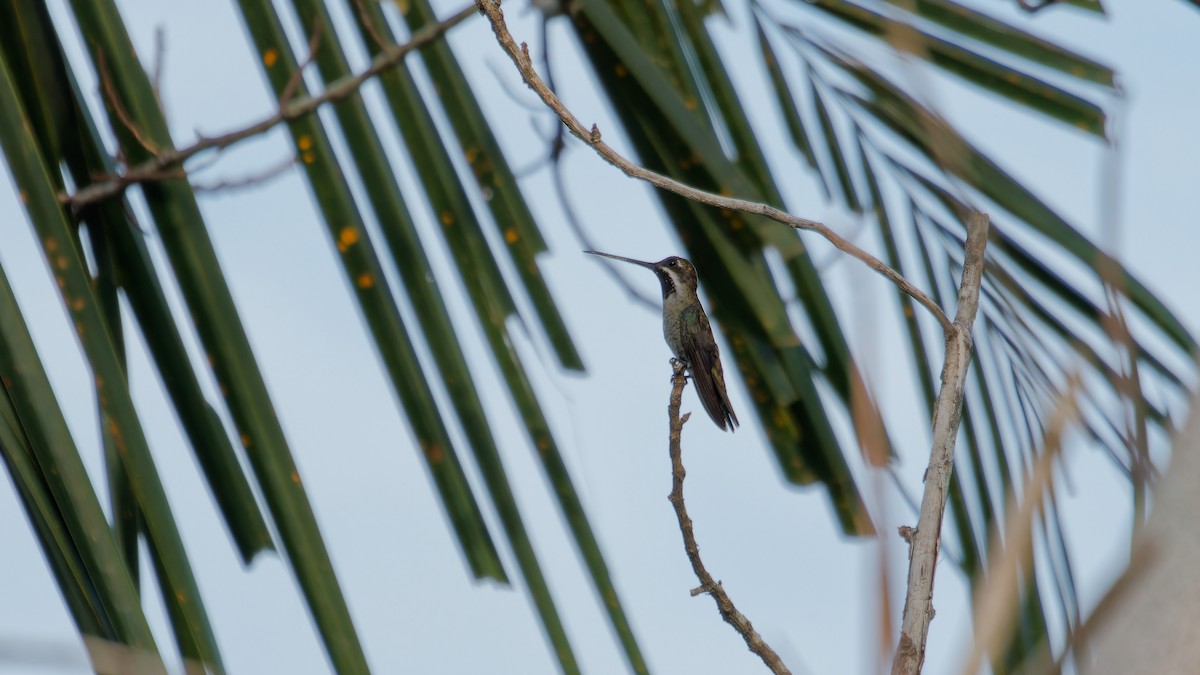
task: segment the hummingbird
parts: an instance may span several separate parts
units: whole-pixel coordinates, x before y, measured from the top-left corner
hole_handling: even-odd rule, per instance
[[[698,296],[698,278],[694,265],[684,258],[673,256],[651,263],[591,250],[587,253],[642,266],[654,272],[659,280],[663,296],[663,331],[665,340],[677,359],[685,363],[703,406],[716,425],[723,430],[734,430],[739,424],[728,397],[718,348],[709,321]]]

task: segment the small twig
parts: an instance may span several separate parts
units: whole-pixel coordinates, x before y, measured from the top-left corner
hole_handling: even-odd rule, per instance
[[[475,13],[475,6],[464,8],[447,19],[417,31],[407,43],[388,47],[373,59],[371,65],[361,73],[339,79],[330,84],[320,96],[305,98],[289,103],[266,119],[244,128],[214,138],[205,138],[186,148],[159,152],[151,159],[131,168],[124,174],[88,186],[72,195],[61,195],[60,200],[78,211],[92,204],[117,196],[131,185],[160,179],[163,171],[180,165],[199,153],[209,150],[222,150],[243,140],[263,133],[282,123],[289,122],[312,113],[322,105],[342,100],[356,93],[365,82],[402,61],[406,55],[439,39],[452,28]]]
[[[281,91],[278,97],[278,107],[281,111],[285,109],[303,82],[304,72],[311,63],[315,60],[323,32],[323,22],[318,18],[314,22],[308,45],[308,52],[304,60],[300,62]]]
[[[716,602],[721,617],[741,635],[752,652],[759,656],[774,674],[791,674],[778,655],[756,632],[748,619],[736,609],[720,582],[713,579],[702,563],[693,530],[693,523],[687,512],[683,495],[683,483],[686,473],[682,460],[681,441],[682,428],[690,416],[690,412],[680,417],[681,396],[686,383],[685,364],[681,361],[673,360],[673,384],[668,411],[670,427],[669,440],[669,450],[672,466],[672,488],[669,499],[676,513],[688,558],[700,583],[699,587],[690,591],[693,597],[707,592]]]
[[[507,100],[526,111],[532,116],[544,115],[547,119],[551,119],[553,115],[548,115],[545,106],[524,96],[524,91],[512,85],[506,77],[509,73],[506,66],[499,59],[487,59],[484,64]],[[541,130],[537,129],[535,124],[534,129],[541,136]],[[555,122],[555,126],[561,128],[561,125]]]
[[[477,6],[488,18],[500,45],[513,61],[526,83],[556,114],[571,133],[589,145],[604,159],[627,175],[644,181],[693,201],[716,207],[762,216],[797,229],[816,232],[836,247],[858,259],[889,280],[931,312],[948,335],[953,334],[954,326],[943,310],[928,296],[892,268],[819,222],[798,217],[766,204],[723,196],[697,189],[633,163],[602,141],[599,129],[594,125],[589,129],[567,108],[536,72],[525,43],[518,46],[508,29],[499,3],[495,0],[476,0]]]
[[[381,50],[386,50],[392,41],[390,40],[385,40],[378,30],[377,30],[364,0],[354,0],[355,9],[359,19],[359,24],[362,29],[368,36],[374,45]]]
[[[151,153],[157,153],[157,146],[142,133],[125,108],[116,91],[111,78],[103,51],[98,49],[95,60],[103,92],[117,118],[126,129],[141,146]]]
[[[978,308],[989,222],[986,214],[975,213],[968,216],[968,234],[965,248],[962,281],[959,289],[957,314],[952,329],[947,332],[945,360],[941,376],[941,386],[933,413],[933,445],[925,479],[925,486],[917,528],[913,536],[901,633],[892,668],[893,675],[918,675],[923,665],[929,625],[933,616],[932,597],[941,530],[953,465],[954,450],[961,419],[964,385],[971,358],[973,325]]]
[[[544,11],[542,15],[541,27],[542,59],[546,85],[550,91],[557,93],[557,88],[554,82],[549,44],[549,20],[552,15]],[[557,165],[565,148],[566,138],[561,125],[555,125],[554,137],[552,142],[550,158]]]
[[[211,192],[242,188],[261,184],[282,174],[297,163],[297,156],[289,155],[276,164],[256,173],[239,178],[223,179],[210,183],[202,183],[193,181],[192,188],[197,191]]]
[[[563,167],[559,161],[555,158],[551,171],[556,192],[563,210],[566,221],[586,250],[601,250],[601,247],[596,246],[585,229],[567,193]],[[634,302],[657,313],[661,311],[660,301],[649,297],[639,291],[623,277],[616,264],[603,264],[602,268],[626,293]]]

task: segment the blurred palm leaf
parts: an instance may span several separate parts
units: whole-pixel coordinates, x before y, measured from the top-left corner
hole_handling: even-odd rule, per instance
[[[965,214],[976,207],[995,213],[976,352],[950,500],[955,556],[972,581],[982,572],[1003,507],[1040,450],[1044,413],[1063,388],[1068,368],[1080,368],[1099,385],[1086,388],[1087,432],[1145,495],[1151,430],[1171,430],[1170,404],[1194,374],[1172,365],[1197,346],[1185,328],[1148,290],[893,76],[901,59],[951,75],[1040,116],[1079,129],[1100,143],[1108,141],[1103,99],[1114,95],[1114,71],[1100,63],[952,0],[701,3],[690,1],[581,0],[571,8],[570,26],[642,164],[693,186],[785,207],[796,176],[779,169],[759,139],[763,121],[749,114],[738,88],[742,68],[761,68],[796,156],[826,196],[875,224],[887,262],[948,306],[959,267]],[[114,522],[107,525],[43,375],[15,366],[37,357],[0,272],[0,450],[80,633],[155,652],[136,592],[138,540],[146,533],[181,653],[220,670],[219,655],[139,431],[124,379],[122,297],[133,312],[234,541],[245,560],[274,547],[249,480],[255,481],[337,670],[363,673],[366,663],[305,493],[214,254],[190,184],[179,174],[143,187],[151,222],[169,255],[170,270],[154,266],[128,204],[116,199],[75,214],[60,206],[54,195],[115,171],[104,140],[115,138],[128,165],[173,145],[153,92],[112,2],[72,4],[94,69],[105,82],[106,125],[97,125],[59,46],[61,32],[35,0],[6,0],[0,22],[3,149],[50,263],[62,277],[65,308],[80,321],[82,344],[96,376],[106,443],[115,450],[132,442],[133,455],[111,463]],[[648,670],[554,436],[509,332],[514,318],[542,333],[560,367],[583,367],[537,259],[547,243],[496,138],[501,122],[490,118],[447,42],[436,42],[419,55],[434,91],[419,87],[410,61],[381,76],[384,99],[423,191],[403,195],[383,143],[392,123],[371,114],[358,94],[334,104],[334,116],[297,119],[289,127],[314,200],[473,575],[508,579],[451,439],[460,428],[562,670],[580,670],[542,574],[464,354],[463,330],[452,325],[413,215],[427,208],[436,214],[467,298],[632,670]],[[702,272],[705,293],[784,476],[794,485],[821,485],[844,532],[870,535],[875,529],[851,468],[856,453],[881,466],[896,452],[816,266],[797,233],[754,216],[720,211],[656,192],[678,239]],[[243,0],[238,5],[273,94],[310,95],[299,70],[310,54],[326,87],[350,75],[348,52],[378,53],[438,20],[428,0],[389,4],[292,0],[304,44],[291,42],[272,2]],[[1041,529],[1044,570],[1028,569],[1021,604],[1026,619],[996,668],[1021,663],[1079,622],[1073,575],[1054,501],[1048,500]],[[932,405],[942,335],[906,296],[897,296],[922,399]],[[712,25],[733,10],[735,31],[758,48],[736,55],[720,48]],[[161,292],[163,275],[174,275],[191,316],[172,315]],[[209,369],[188,360],[181,336],[195,329],[210,357]],[[414,311],[415,325],[405,321],[388,274],[393,269]],[[220,385],[228,426],[201,387],[213,378]],[[831,419],[851,420],[861,451],[837,433]],[[434,357],[430,369],[415,356],[422,343]],[[1065,4],[1102,13],[1099,3],[1079,0]],[[366,187],[361,204],[349,187],[354,181]],[[438,406],[437,389],[448,391],[451,406]],[[242,473],[239,452],[248,459],[254,475]]]

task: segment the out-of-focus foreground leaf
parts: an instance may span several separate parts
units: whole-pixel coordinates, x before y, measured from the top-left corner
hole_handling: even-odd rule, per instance
[[[176,178],[146,185],[143,192],[203,344],[282,539],[283,548],[303,590],[332,661],[342,672],[365,672],[366,663],[303,486],[241,326],[192,190],[185,180]],[[172,141],[149,80],[135,54],[116,7],[110,2],[85,2],[72,5],[94,65],[106,87],[110,126],[122,144],[124,157],[130,162],[146,161],[155,149],[171,149]],[[150,526],[150,506],[141,504]]]
[[[197,458],[244,561],[248,562],[256,553],[273,547],[263,518],[222,423],[205,396],[168,307],[165,294],[138,226],[132,221],[130,205],[124,200],[111,200],[77,215],[87,224],[98,276],[111,275],[112,291],[123,288]],[[105,151],[100,135],[67,65],[44,4],[14,0],[13,21],[0,25],[5,37],[0,42],[10,60],[22,66],[13,74],[48,165],[65,164],[75,185],[88,185],[93,177],[116,173],[115,164]],[[117,342],[121,342],[114,302],[120,298],[100,293],[107,320]],[[99,290],[107,286],[98,280]]]
[[[189,645],[189,654],[217,673],[223,671],[220,655],[183,544],[128,389],[124,371],[98,303],[84,261],[72,235],[70,223],[57,197],[58,193],[24,113],[5,59],[0,64],[0,142],[49,266],[77,336],[91,366],[96,395],[124,466],[131,490],[146,518],[146,528],[153,552],[161,561],[165,589],[174,597],[186,599],[180,603],[182,643]],[[110,536],[107,526],[103,532],[88,532],[87,537]],[[24,364],[14,363],[11,371],[15,376]],[[49,412],[58,412],[51,401]],[[73,443],[62,450],[73,450]]]

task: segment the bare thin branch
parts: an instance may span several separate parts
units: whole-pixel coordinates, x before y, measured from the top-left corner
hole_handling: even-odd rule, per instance
[[[599,250],[603,248],[594,244],[573,205],[567,189],[564,175],[565,171],[559,159],[551,159],[552,165],[551,170],[554,184],[566,221],[586,250]],[[610,261],[604,261],[602,268],[626,293],[628,297],[636,303],[656,313],[661,312],[661,301],[657,298],[653,298],[642,293],[626,279],[618,269],[620,265],[607,263]]]
[[[692,597],[706,593],[710,594],[716,603],[721,617],[741,635],[752,652],[759,656],[773,673],[790,675],[790,671],[777,654],[757,633],[748,619],[736,609],[720,582],[713,579],[702,563],[693,530],[693,523],[687,512],[683,496],[683,483],[686,473],[682,460],[681,435],[683,426],[690,417],[690,413],[680,416],[681,396],[686,383],[685,365],[682,361],[672,360],[673,370],[673,386],[669,403],[669,449],[672,465],[672,490],[668,498],[675,510],[689,560],[700,583],[699,587],[691,591]]]
[[[380,73],[400,63],[406,55],[435,41],[475,12],[475,7],[465,7],[447,19],[416,32],[406,44],[387,47],[374,59],[369,67],[360,73],[340,79],[330,84],[321,95],[288,102],[277,112],[264,120],[241,129],[214,138],[205,138],[190,146],[176,150],[166,150],[156,153],[155,157],[130,169],[125,173],[91,185],[71,195],[62,195],[59,199],[77,211],[92,204],[117,196],[130,186],[139,183],[160,180],[166,170],[175,169],[194,156],[208,150],[222,150],[243,140],[263,133],[282,123],[291,121],[312,113],[322,105],[342,100],[356,93],[363,84]]]
[[[930,311],[948,335],[953,333],[954,327],[944,311],[928,296],[892,268],[819,222],[797,217],[766,204],[723,196],[700,190],[634,164],[602,141],[599,129],[594,125],[589,129],[566,107],[535,70],[526,43],[517,44],[508,29],[499,2],[495,0],[476,0],[479,10],[487,16],[499,43],[517,67],[525,82],[556,114],[571,133],[589,145],[604,159],[627,175],[694,201],[716,207],[762,216],[797,229],[816,232],[840,250],[858,259],[886,278]]]
[[[275,164],[253,174],[236,178],[226,178],[210,183],[193,182],[193,189],[197,191],[212,192],[256,186],[269,181],[285,172],[297,163],[296,155],[288,155]]]
[[[971,332],[978,306],[989,223],[987,214],[975,213],[968,218],[968,233],[965,250],[962,281],[959,289],[957,314],[952,329],[947,332],[945,360],[941,376],[941,386],[933,413],[933,445],[925,479],[925,486],[917,528],[913,536],[900,640],[892,665],[892,675],[917,675],[923,666],[928,629],[933,616],[932,597],[942,524],[953,465],[953,456],[961,418],[964,384],[971,358],[972,342]]]
[[[103,94],[109,105],[122,125],[141,146],[151,153],[157,153],[157,147],[142,131],[133,121],[116,91],[108,68],[103,50],[97,50],[95,60]]]
[[[367,6],[364,0],[354,0],[355,9],[358,17],[358,24],[369,37],[374,45],[382,50],[386,50],[391,42],[391,40],[385,40],[381,34],[376,30],[375,23],[371,19]]]
[[[283,87],[278,98],[278,106],[281,111],[286,108],[303,82],[304,72],[311,63],[315,60],[323,32],[324,24],[319,17],[314,23],[308,45],[309,49],[306,57],[297,67]]]

